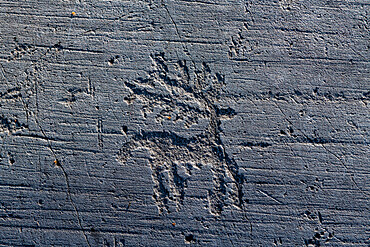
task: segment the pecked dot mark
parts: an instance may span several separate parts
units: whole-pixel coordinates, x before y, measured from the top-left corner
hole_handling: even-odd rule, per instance
[[[197,240],[195,239],[193,234],[190,234],[185,236],[185,241],[188,242],[194,242]]]

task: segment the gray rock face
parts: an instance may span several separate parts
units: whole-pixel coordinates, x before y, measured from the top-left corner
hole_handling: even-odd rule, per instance
[[[369,75],[369,3],[365,1],[232,0],[130,1],[89,0],[85,1],[5,0],[0,3],[0,246],[314,246],[369,246],[369,198],[370,194],[369,113],[370,92]]]

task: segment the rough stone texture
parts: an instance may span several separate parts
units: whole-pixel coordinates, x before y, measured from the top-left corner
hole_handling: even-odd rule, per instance
[[[295,246],[369,246],[370,217],[369,213],[370,175],[369,134],[369,2],[364,0],[274,0],[207,0],[85,1],[39,0],[0,0],[0,246]]]

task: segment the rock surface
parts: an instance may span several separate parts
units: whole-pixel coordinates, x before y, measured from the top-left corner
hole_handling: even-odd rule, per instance
[[[370,193],[369,114],[370,95],[368,1],[303,0],[238,0],[155,0],[131,1],[1,0],[0,8],[0,246],[314,246],[369,246],[369,197]]]

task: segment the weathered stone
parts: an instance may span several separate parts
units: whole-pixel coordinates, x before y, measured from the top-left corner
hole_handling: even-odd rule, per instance
[[[368,3],[364,1],[230,0],[134,1],[64,1],[28,0],[16,1],[2,0],[0,6],[0,246],[284,246],[369,246],[369,102],[370,98]]]

